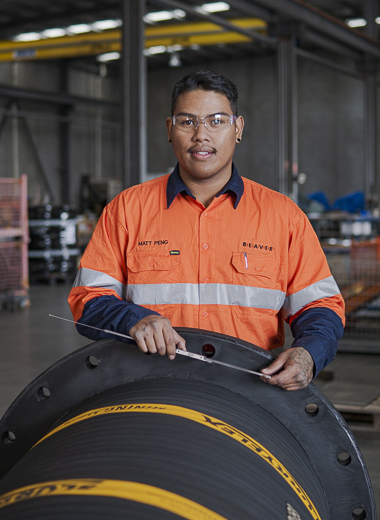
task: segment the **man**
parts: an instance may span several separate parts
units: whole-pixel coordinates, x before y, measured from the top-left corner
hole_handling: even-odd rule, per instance
[[[167,119],[168,139],[179,162],[173,173],[125,190],[106,207],[83,257],[69,300],[75,321],[128,334],[133,337],[142,352],[157,353],[175,358],[175,348],[186,349],[185,342],[173,327],[190,327],[218,332],[239,338],[269,350],[284,344],[284,318],[291,324],[294,340],[292,347],[279,355],[263,372],[272,376],[269,383],[291,390],[305,387],[318,372],[334,358],[338,340],[343,333],[344,303],[314,232],[307,218],[290,199],[252,181],[239,176],[233,162],[234,147],[242,140],[244,121],[237,111],[237,90],[232,82],[220,75],[208,71],[190,74],[177,83],[172,94],[172,116]],[[78,331],[94,340],[110,336],[79,326]]]

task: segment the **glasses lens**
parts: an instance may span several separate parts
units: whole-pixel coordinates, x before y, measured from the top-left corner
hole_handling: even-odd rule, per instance
[[[176,127],[182,131],[189,132],[194,132],[197,127],[197,122],[198,124],[197,118],[192,117],[188,116],[174,116],[173,118],[173,122]]]
[[[211,131],[219,131],[227,127],[227,125],[231,124],[230,117],[231,116],[220,114],[216,114],[214,115],[208,116],[205,118],[205,122],[207,126],[207,128]]]
[[[173,123],[176,127],[182,131],[191,133],[195,131],[201,123],[205,124],[205,125],[209,131],[214,132],[219,131],[225,129],[228,125],[232,125],[236,118],[237,117],[233,116],[222,114],[215,114],[202,118],[198,118],[194,116],[188,116],[182,115],[173,117]]]

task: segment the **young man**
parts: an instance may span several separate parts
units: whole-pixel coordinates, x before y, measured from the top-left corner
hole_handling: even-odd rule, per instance
[[[237,111],[237,90],[232,82],[220,75],[208,71],[190,74],[177,83],[172,94],[172,117],[167,119],[168,139],[179,162],[172,174],[126,189],[106,207],[83,257],[69,300],[75,321],[132,335],[142,352],[157,353],[175,358],[175,348],[186,349],[185,341],[172,327],[190,327],[218,332],[239,338],[269,350],[284,344],[284,319],[291,324],[294,340],[292,347],[279,355],[264,372],[272,376],[269,383],[291,390],[305,387],[318,372],[334,358],[338,340],[343,333],[344,303],[314,232],[307,218],[290,199],[238,175],[232,160],[235,148],[242,138],[244,121]],[[78,331],[92,339],[110,337],[78,325]]]

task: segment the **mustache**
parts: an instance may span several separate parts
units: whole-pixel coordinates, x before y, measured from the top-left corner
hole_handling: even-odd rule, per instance
[[[216,153],[216,148],[212,147],[200,147],[199,145],[195,145],[191,147],[188,150],[189,153],[192,153],[196,151],[205,151],[209,152]]]

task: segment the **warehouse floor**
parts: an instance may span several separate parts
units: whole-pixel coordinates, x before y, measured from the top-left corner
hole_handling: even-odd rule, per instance
[[[71,319],[67,299],[67,295],[70,288],[68,284],[57,284],[53,285],[32,285],[30,292],[31,305],[23,310],[14,311],[0,310],[1,350],[0,377],[0,418],[11,403],[28,384],[43,371],[57,361],[74,350],[90,343],[90,340],[78,335],[72,324],[49,317],[49,313]],[[315,384],[336,404],[335,398],[341,403],[353,402],[355,409],[380,396],[380,354],[370,354],[338,353],[336,360],[328,368],[328,375],[333,376],[332,380],[318,379]],[[349,423],[363,456],[369,472],[377,504],[380,509],[380,399],[379,408],[365,417],[378,423],[376,424],[362,422]]]

